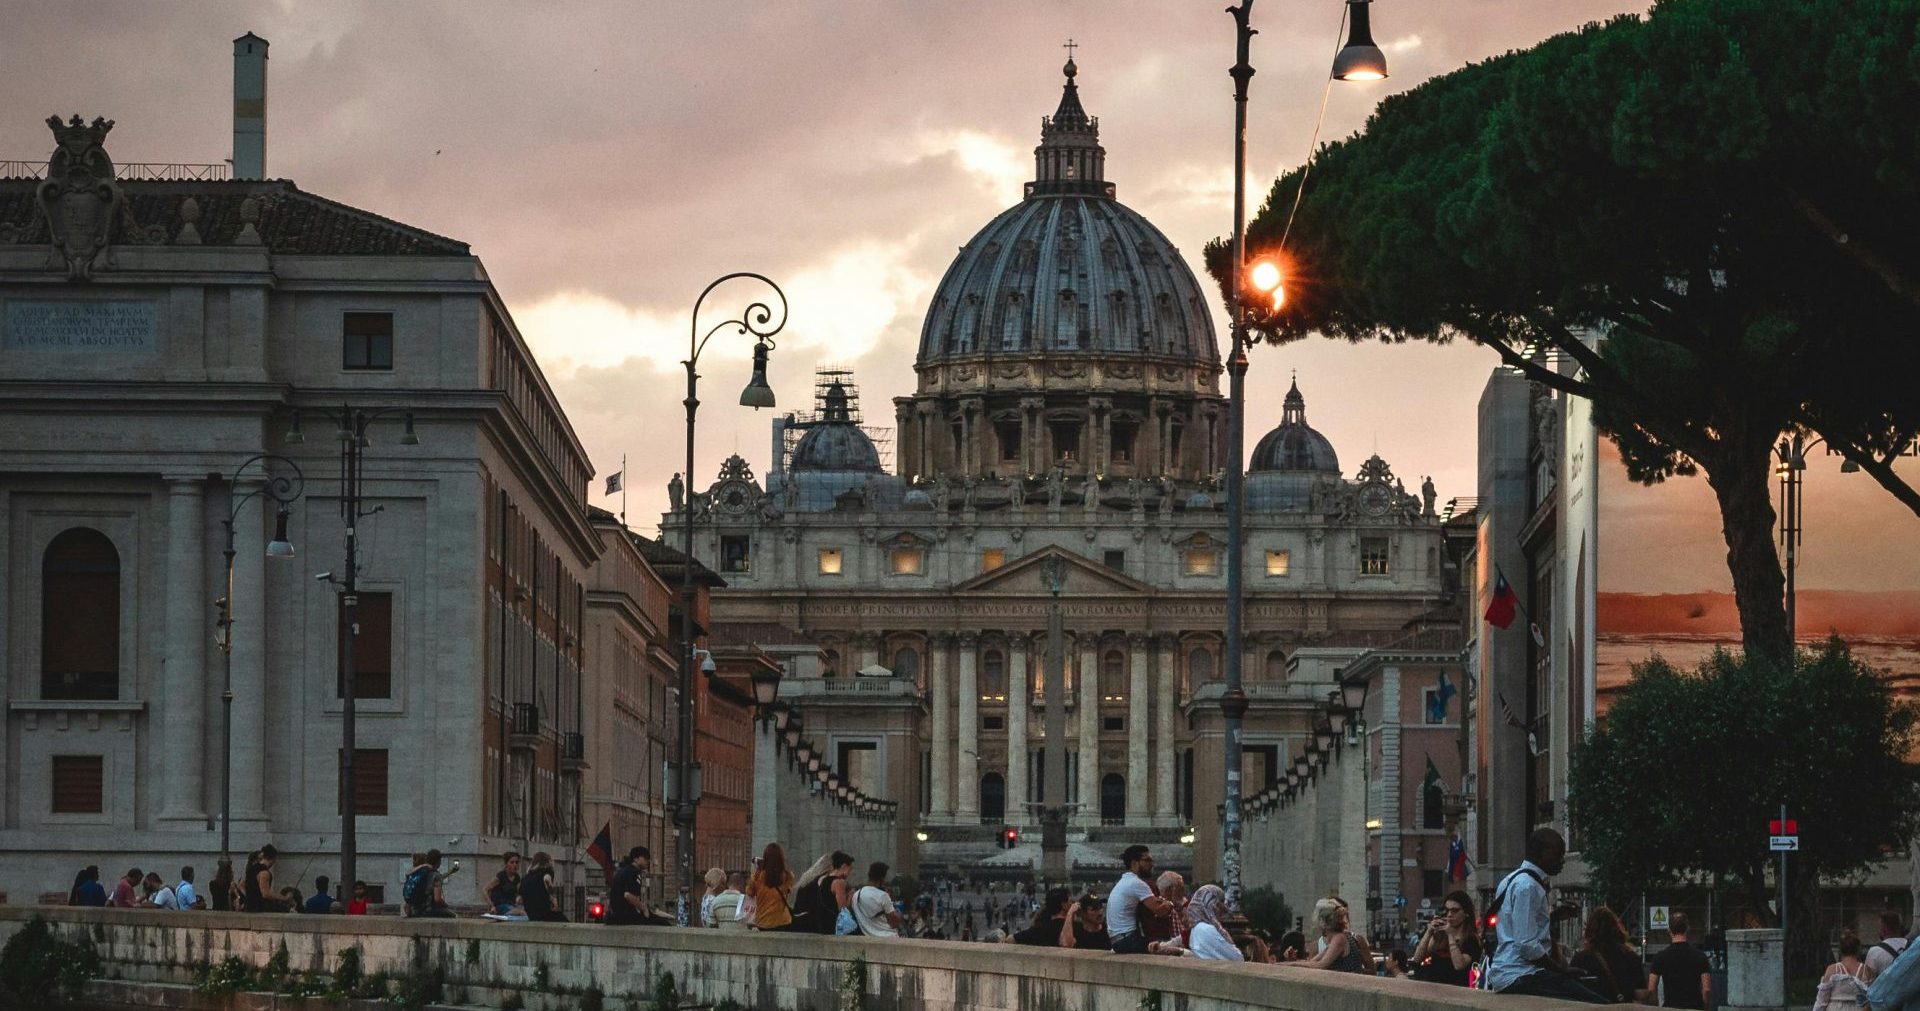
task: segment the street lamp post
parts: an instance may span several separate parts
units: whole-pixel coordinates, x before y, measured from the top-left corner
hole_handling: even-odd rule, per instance
[[[1066,796],[1065,661],[1064,633],[1060,597],[1066,581],[1066,562],[1059,554],[1052,554],[1042,561],[1043,582],[1050,594],[1048,617],[1047,664],[1044,674],[1044,726],[1046,746],[1044,752],[1041,817],[1042,833],[1042,876],[1049,883],[1066,883],[1068,876],[1066,849],[1067,810]],[[1018,702],[1025,706],[1030,700],[1022,697]]]
[[[1229,910],[1238,917],[1242,889],[1241,872],[1243,721],[1249,705],[1242,684],[1243,664],[1244,559],[1243,518],[1245,381],[1248,319],[1243,294],[1243,273],[1247,270],[1245,235],[1246,110],[1248,85],[1255,72],[1249,58],[1252,0],[1244,0],[1227,10],[1236,23],[1236,64],[1228,70],[1235,86],[1233,217],[1230,264],[1228,269],[1231,351],[1225,367],[1230,375],[1226,449],[1227,536],[1225,686],[1222,698],[1224,787],[1220,872]],[[1384,56],[1370,38],[1369,0],[1346,0],[1350,35],[1334,61],[1331,78],[1350,81],[1378,80],[1387,77]],[[1252,279],[1258,289],[1273,293],[1277,303],[1283,278],[1278,267],[1265,267]]]
[[[732,327],[736,336],[754,336],[753,372],[738,401],[743,407],[775,407],[775,399],[765,375],[772,339],[787,322],[787,302],[783,291],[773,280],[754,272],[732,272],[712,281],[697,298],[690,321],[689,357],[683,362],[686,372],[685,480],[690,487],[694,477],[698,359],[708,340],[721,330]],[[691,696],[695,666],[695,646],[693,630],[694,591],[694,510],[689,499],[683,517],[683,558],[681,578],[681,646],[674,769],[676,838],[680,881],[676,918],[681,927],[689,924],[692,883],[695,809],[693,759],[693,712]],[[768,302],[750,301],[736,318],[727,319],[702,333],[699,328],[700,311],[706,297],[718,286],[735,279],[754,279],[771,289],[780,306],[777,319]]]
[[[363,474],[365,449],[371,444],[367,434],[375,421],[395,415],[405,422],[399,444],[411,446],[419,443],[412,410],[395,407],[367,409],[343,405],[337,414],[324,408],[316,411],[336,424],[336,440],[341,444],[340,508],[345,530],[345,558],[342,574],[330,580],[340,588],[338,651],[339,690],[342,698],[342,750],[340,760],[341,859],[340,878],[341,892],[345,896],[357,878],[356,795],[356,694],[354,658],[358,565],[357,519],[380,512],[382,507],[363,510]],[[285,442],[303,443],[299,411],[295,410]]]
[[[217,601],[216,642],[223,655],[223,738],[221,832],[222,859],[230,859],[233,700],[232,663],[233,604],[236,550],[236,523],[245,504],[264,494],[277,505],[274,538],[266,545],[265,553],[268,558],[292,558],[295,552],[287,533],[289,507],[303,492],[303,474],[292,460],[273,454],[260,454],[250,458],[235,469],[229,487],[236,487],[248,469],[258,463],[266,479],[262,487],[249,491],[232,503],[228,517],[222,521],[225,535],[223,555],[225,567],[224,593]],[[291,475],[275,475],[266,470],[270,463],[280,464],[293,471]]]

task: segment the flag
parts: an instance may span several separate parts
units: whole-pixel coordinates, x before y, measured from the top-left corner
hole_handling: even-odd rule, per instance
[[[1508,628],[1514,620],[1518,606],[1518,599],[1503,573],[1496,566],[1496,581],[1493,594],[1484,614],[1484,620],[1502,630]]]
[[[1529,628],[1530,635],[1537,648],[1545,649],[1547,645],[1546,638],[1543,631],[1537,622],[1529,621]]]
[[[1471,874],[1473,870],[1473,864],[1467,856],[1463,843],[1458,836],[1454,836],[1450,843],[1448,868],[1451,879],[1456,882],[1465,881]]]
[[[1442,778],[1432,759],[1429,756],[1426,760],[1426,769],[1423,781],[1423,789],[1429,790],[1442,788]]]
[[[1450,699],[1458,692],[1442,670],[1434,694],[1429,698],[1427,719],[1429,723],[1437,724],[1446,722]]]
[[[612,859],[613,847],[610,837],[610,820],[594,838],[587,849],[586,854],[601,866],[607,882],[610,886],[614,875],[613,857]]]
[[[617,471],[606,476],[605,487],[605,494],[610,495],[622,491],[623,487],[623,471]]]

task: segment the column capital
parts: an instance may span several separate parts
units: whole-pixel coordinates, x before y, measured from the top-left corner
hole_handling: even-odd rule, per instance
[[[191,492],[197,493],[203,492],[207,479],[205,474],[164,474],[163,478],[172,493]]]
[[[949,631],[938,630],[928,633],[928,641],[935,647],[944,648],[952,644],[955,638],[954,633]]]
[[[1151,633],[1143,632],[1131,632],[1126,636],[1131,649],[1140,650],[1149,647],[1157,637]]]
[[[979,632],[968,630],[957,633],[954,637],[961,648],[969,650],[976,648],[980,640]]]
[[[877,648],[883,637],[881,633],[873,631],[862,631],[857,633],[852,637],[859,648]]]
[[[1008,649],[1012,654],[1024,657],[1029,651],[1031,643],[1032,633],[1026,632],[1015,632],[1008,635]]]

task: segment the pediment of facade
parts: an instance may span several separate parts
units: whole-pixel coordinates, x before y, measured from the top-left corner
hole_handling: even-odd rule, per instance
[[[976,576],[954,587],[955,596],[976,595],[1044,595],[1049,592],[1044,573],[1046,558],[1058,556],[1066,563],[1066,580],[1062,593],[1063,597],[1094,595],[1150,595],[1155,592],[1153,587],[1088,558],[1057,546],[1047,546],[991,571]]]

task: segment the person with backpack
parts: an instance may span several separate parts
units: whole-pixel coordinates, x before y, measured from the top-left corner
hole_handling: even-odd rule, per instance
[[[1484,985],[1487,989],[1503,993],[1557,998],[1588,1003],[1607,1003],[1606,999],[1594,993],[1571,974],[1566,963],[1557,955],[1550,931],[1549,878],[1564,868],[1566,845],[1562,836],[1553,828],[1541,827],[1529,834],[1524,862],[1499,883],[1487,914],[1495,923],[1493,950]]]
[[[801,876],[796,885],[793,902],[793,929],[801,932],[828,935],[835,934],[839,911],[842,907],[834,888],[835,884],[844,885],[844,877],[851,868],[853,858],[842,852],[836,851],[821,857]]]
[[[402,891],[407,916],[415,918],[454,918],[454,914],[445,901],[441,885],[442,876],[438,871],[443,855],[436,848],[423,853],[414,853],[415,865],[403,880]]]
[[[1867,966],[1876,976],[1890,966],[1909,943],[1904,925],[1899,914],[1891,909],[1880,913],[1880,928],[1881,940],[1865,952],[1863,960]]]
[[[1818,989],[1813,1011],[1852,1011],[1867,1007],[1869,986],[1873,978],[1873,972],[1864,961],[1861,942],[1852,930],[1843,933],[1838,950],[1840,958],[1826,969]]]
[[[870,866],[866,884],[854,894],[850,908],[859,934],[872,937],[900,937],[901,917],[884,885],[891,870],[885,862],[875,862]]]

